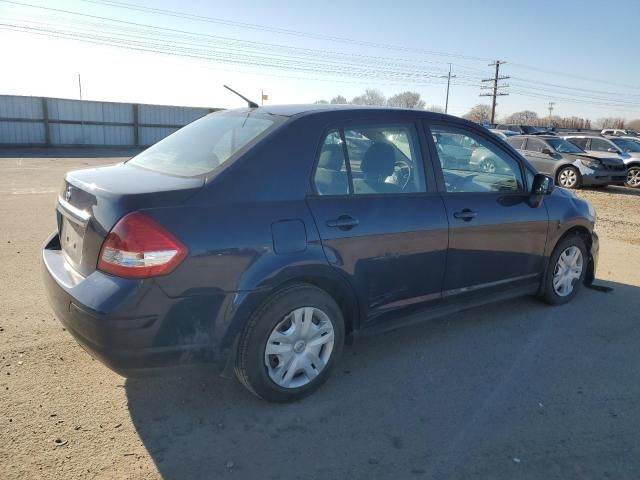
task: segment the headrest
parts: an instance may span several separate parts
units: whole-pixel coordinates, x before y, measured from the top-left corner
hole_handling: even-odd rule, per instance
[[[395,152],[393,147],[387,143],[377,142],[370,146],[364,155],[361,164],[361,171],[367,175],[382,177],[385,177],[393,174],[395,163]]]
[[[338,171],[341,170],[344,160],[344,156],[342,146],[334,144],[324,145],[321,151],[318,166],[325,169]]]

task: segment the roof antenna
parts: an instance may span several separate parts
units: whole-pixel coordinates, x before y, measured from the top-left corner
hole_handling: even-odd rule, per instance
[[[224,87],[244,100],[248,103],[248,107],[251,108],[259,108],[259,106],[257,103],[250,100],[238,92],[226,85],[223,85]]]

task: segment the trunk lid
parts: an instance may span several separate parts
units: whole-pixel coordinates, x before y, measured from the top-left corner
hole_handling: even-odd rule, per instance
[[[176,206],[182,204],[204,186],[204,179],[200,177],[181,177],[169,175],[122,163],[111,166],[68,172],[58,198],[57,215],[61,246],[67,262],[81,275],[86,276],[96,269],[100,249],[105,238],[117,221],[127,213],[138,210]]]

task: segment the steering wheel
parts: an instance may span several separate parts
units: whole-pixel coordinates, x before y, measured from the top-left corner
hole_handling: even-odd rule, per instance
[[[411,179],[412,171],[411,166],[406,161],[402,160],[397,160],[394,166],[394,170],[393,174],[389,176],[385,179],[385,183],[393,184],[397,186],[403,190],[408,184]]]

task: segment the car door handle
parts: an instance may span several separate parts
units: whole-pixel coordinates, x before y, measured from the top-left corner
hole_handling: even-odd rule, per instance
[[[348,215],[342,215],[336,219],[326,221],[326,224],[328,227],[337,228],[344,230],[348,230],[358,225],[360,221]]]
[[[465,221],[470,221],[474,218],[477,217],[477,212],[472,211],[469,209],[463,209],[462,211],[456,212],[454,213],[454,217],[458,219],[461,219]]]

